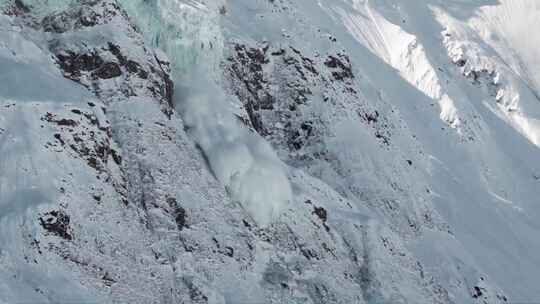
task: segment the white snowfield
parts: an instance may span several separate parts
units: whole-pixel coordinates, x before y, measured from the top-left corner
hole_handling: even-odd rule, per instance
[[[540,2],[531,0],[103,0],[0,0],[0,304],[33,303],[362,304],[426,303],[457,304],[532,303],[540,301],[540,78],[540,37],[534,32],[540,25]]]

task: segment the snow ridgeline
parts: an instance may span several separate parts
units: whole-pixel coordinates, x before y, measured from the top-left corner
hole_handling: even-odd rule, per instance
[[[222,58],[223,42],[220,30],[219,19],[220,4],[216,1],[206,5],[193,1],[185,1],[165,0],[156,2],[122,0],[120,1],[151,44],[167,53],[173,65],[176,88],[175,104],[184,119],[188,132],[203,151],[214,174],[219,181],[224,184],[234,200],[240,202],[244,208],[259,225],[266,226],[276,219],[292,199],[292,192],[286,167],[277,156],[270,145],[257,134],[243,127],[235,117],[234,110],[222,89],[216,84],[220,79],[219,64]],[[189,18],[179,18],[178,16],[189,16]]]

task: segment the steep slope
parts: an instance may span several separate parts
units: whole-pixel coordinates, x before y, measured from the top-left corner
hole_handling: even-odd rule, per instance
[[[62,96],[51,98],[60,107],[38,108],[28,121],[39,130],[44,145],[27,146],[24,150],[31,162],[41,158],[46,164],[56,160],[62,165],[53,170],[46,166],[33,165],[22,177],[31,181],[10,186],[17,178],[22,166],[4,171],[2,207],[17,206],[11,216],[3,218],[2,269],[6,270],[2,283],[2,301],[6,303],[36,301],[42,302],[161,303],[251,303],[255,302],[362,303],[373,300],[415,298],[419,303],[446,302],[445,293],[422,275],[421,267],[402,245],[395,234],[367,216],[356,217],[363,213],[325,185],[300,172],[290,171],[290,179],[295,189],[294,202],[271,227],[259,227],[238,203],[230,201],[224,187],[217,183],[205,166],[205,162],[183,131],[183,123],[170,107],[168,64],[162,53],[146,49],[141,37],[115,1],[92,1],[72,5],[43,17],[15,4],[18,13],[5,19],[9,25],[21,28],[20,38],[41,47],[48,61],[53,57],[57,65],[49,71],[77,82],[80,86],[58,77],[58,86],[70,84],[79,91],[65,90],[66,96],[83,100],[81,104],[62,103]],[[5,122],[6,138],[34,139],[11,128]],[[23,107],[22,101],[7,95],[3,99],[16,110]],[[5,151],[4,164],[18,164],[18,154]],[[7,54],[17,54],[17,43],[6,45]],[[31,201],[35,207],[22,209],[21,201]],[[34,196],[21,196],[22,192],[33,190]],[[14,69],[19,69],[21,63],[17,60]],[[3,117],[10,118],[6,109]],[[43,87],[45,93],[53,88]],[[18,93],[21,87],[12,87]]]
[[[226,25],[231,26],[231,53],[235,54],[230,67],[235,93],[240,96],[254,128],[281,147],[280,141],[289,136],[292,146],[284,158],[290,158],[291,164],[305,166],[310,173],[324,180],[348,198],[372,204],[385,220],[402,217],[411,228],[393,222],[390,227],[404,234],[417,229],[419,237],[411,242],[411,246],[432,273],[436,273],[459,302],[466,302],[457,290],[469,287],[483,275],[467,275],[462,263],[485,271],[517,301],[529,301],[538,297],[534,279],[539,265],[535,254],[538,250],[537,226],[534,221],[538,214],[538,154],[535,124],[540,103],[525,79],[495,53],[489,43],[477,35],[478,28],[491,28],[491,23],[478,22],[475,12],[512,8],[523,13],[518,4],[482,2],[471,4],[455,1],[406,2],[402,1],[327,1],[319,3],[279,1],[273,3],[234,1],[230,6]],[[333,88],[329,90],[324,83],[325,69],[329,69]],[[520,19],[524,23],[537,19],[516,14],[506,20]],[[377,139],[389,146],[387,154],[376,147]],[[246,61],[244,71],[236,81],[239,65]],[[238,39],[250,46],[238,48]],[[446,222],[451,235],[434,231],[446,231]],[[353,121],[340,127],[340,120]],[[351,83],[357,94],[346,88]],[[341,81],[346,82],[343,88],[335,85]],[[536,16],[530,9],[527,16]]]
[[[540,266],[538,186],[540,179],[537,124],[540,105],[534,73],[534,57],[514,29],[537,23],[533,2],[459,1],[347,0],[343,1],[235,0],[226,1],[156,0],[8,1],[2,1],[0,61],[4,86],[0,88],[0,269],[0,303],[40,302],[165,303],[501,303],[537,300],[540,296],[536,283]]]

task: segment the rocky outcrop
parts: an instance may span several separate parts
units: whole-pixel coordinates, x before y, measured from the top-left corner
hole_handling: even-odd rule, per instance
[[[51,33],[53,38],[49,40],[49,45],[66,77],[80,83],[89,88],[104,100],[127,98],[133,96],[150,97],[159,101],[163,112],[170,116],[173,110],[172,98],[173,94],[173,84],[170,73],[170,64],[159,52],[145,47],[143,37],[130,22],[125,12],[116,1],[83,1],[70,7],[66,10],[47,16],[40,22],[44,31]],[[121,37],[109,39],[91,38],[92,35],[101,36],[100,31],[119,31]],[[84,33],[89,39],[85,43],[81,43],[79,33]]]

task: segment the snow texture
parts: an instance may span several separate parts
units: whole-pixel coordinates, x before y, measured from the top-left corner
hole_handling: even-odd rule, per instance
[[[417,0],[240,0],[218,1],[180,0],[0,0],[0,303],[83,303],[306,304],[393,303],[488,304],[538,301],[540,258],[540,205],[540,116],[537,39],[521,33],[539,25],[540,14],[535,0]]]
[[[130,1],[125,4],[133,11],[138,23],[144,30],[150,42],[170,55],[177,86],[175,102],[183,117],[190,134],[203,151],[214,174],[227,188],[234,200],[240,202],[256,221],[263,226],[269,225],[287,206],[292,199],[291,187],[287,175],[287,171],[268,143],[257,134],[242,128],[234,115],[227,96],[217,84],[212,74],[222,59],[223,42],[218,20],[218,3],[212,3],[207,6],[197,2],[165,1],[152,5],[143,1]],[[211,50],[208,52],[200,52],[205,46]]]
[[[259,225],[266,226],[276,220],[292,199],[292,192],[285,165],[280,161],[270,145],[256,134],[242,127],[233,114],[231,107],[226,103],[227,99],[226,95],[209,80],[204,78],[201,72],[191,71],[191,79],[182,81],[181,92],[177,98],[178,108],[181,109],[188,132],[203,151],[214,174],[220,182],[225,185],[233,198],[241,203]]]

